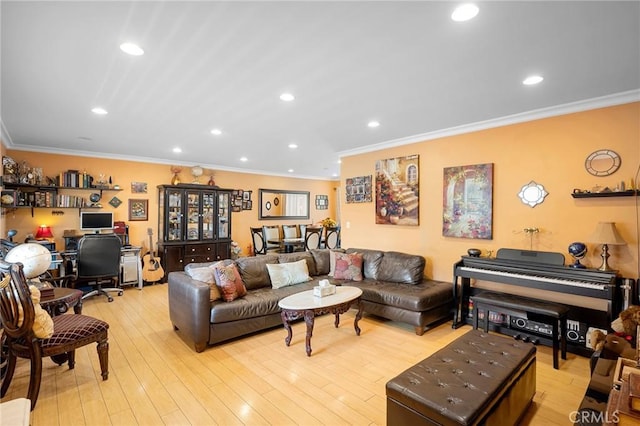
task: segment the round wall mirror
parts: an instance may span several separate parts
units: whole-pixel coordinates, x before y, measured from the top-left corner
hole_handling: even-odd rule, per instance
[[[597,150],[588,156],[585,161],[585,169],[591,174],[595,176],[608,176],[614,173],[619,169],[621,162],[620,156],[615,152],[611,150]]]
[[[542,185],[538,184],[533,181],[523,186],[520,191],[518,195],[522,202],[532,207],[542,203],[544,199],[548,194]]]

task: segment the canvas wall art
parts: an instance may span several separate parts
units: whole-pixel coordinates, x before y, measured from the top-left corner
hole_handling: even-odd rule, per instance
[[[346,179],[345,183],[346,203],[355,203],[372,202],[372,175],[367,176],[360,176]]]
[[[376,171],[376,224],[415,226],[419,225],[419,154],[409,156],[378,160],[375,167]]]
[[[443,236],[452,237],[478,239],[492,239],[492,200],[493,178],[493,163],[444,168],[443,191]]]

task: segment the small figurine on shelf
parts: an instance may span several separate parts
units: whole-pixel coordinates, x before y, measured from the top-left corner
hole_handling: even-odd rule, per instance
[[[207,184],[209,186],[216,186],[213,175],[212,173],[209,177],[209,180]]]
[[[171,180],[171,184],[174,185],[178,185],[180,182],[179,174],[182,170],[182,169],[178,167],[172,166],[171,168],[171,172],[174,174]]]

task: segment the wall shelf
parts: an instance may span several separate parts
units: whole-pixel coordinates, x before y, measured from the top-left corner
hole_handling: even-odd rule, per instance
[[[625,191],[618,191],[595,193],[573,193],[570,195],[574,198],[597,198],[620,197],[625,197],[636,196],[640,195],[640,190],[629,190]]]

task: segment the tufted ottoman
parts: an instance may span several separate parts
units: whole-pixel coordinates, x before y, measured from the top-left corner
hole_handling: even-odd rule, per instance
[[[478,330],[471,330],[434,354],[405,371],[386,384],[387,406],[387,425],[475,425],[479,424],[494,425],[515,425],[525,412],[535,394],[536,386],[536,348],[532,344],[497,335],[491,335]]]

